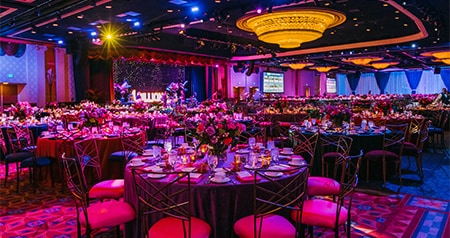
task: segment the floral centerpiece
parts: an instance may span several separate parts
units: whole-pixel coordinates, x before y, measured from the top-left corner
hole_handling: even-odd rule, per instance
[[[147,111],[148,107],[148,103],[147,103],[141,99],[139,99],[135,101],[132,106],[134,110],[134,111],[139,112],[143,112]]]
[[[26,120],[26,119],[34,114],[35,110],[30,104],[29,102],[25,101],[20,101],[22,102],[18,102],[14,105],[11,105],[11,106],[8,110],[10,116],[11,116],[15,119],[22,121]]]
[[[195,138],[199,141],[199,145],[208,145],[210,154],[219,156],[223,156],[228,147],[236,145],[236,138],[240,136],[241,132],[245,131],[245,125],[235,122],[233,118],[229,115],[220,112],[218,113],[202,113],[197,117],[190,120],[194,120],[193,124],[195,127],[191,132]]]
[[[182,82],[184,83],[174,82],[170,83],[166,88],[165,94],[162,95],[161,101],[163,101],[166,106],[169,106],[174,107],[178,104],[180,104],[184,102],[186,89],[185,86],[187,82],[188,81]]]
[[[101,126],[104,122],[106,120],[110,118],[111,116],[109,111],[104,108],[99,106],[96,104],[92,102],[87,101],[80,104],[81,109],[80,110],[78,115],[80,120],[81,121],[83,126],[88,127],[96,127]]]
[[[327,119],[328,119],[334,123],[332,124],[336,127],[342,127],[342,125],[344,121],[349,122],[353,114],[349,108],[343,104],[338,104],[340,105],[328,105],[325,110]]]
[[[393,103],[391,99],[389,98],[380,98],[380,99],[375,101],[374,106],[374,111],[379,112],[385,115],[389,114],[390,111],[393,110]]]
[[[272,103],[272,106],[280,112],[280,113],[288,107],[289,103],[287,99],[286,98],[282,98],[278,100],[277,100]]]
[[[418,102],[420,106],[425,107],[426,107],[431,104],[432,104],[435,99],[436,96],[434,95],[418,94],[414,94],[413,96],[413,100]]]
[[[129,99],[131,95],[130,91],[131,85],[128,84],[127,80],[123,80],[125,81],[121,84],[115,83],[114,84],[115,99],[120,100],[124,102],[127,102]]]

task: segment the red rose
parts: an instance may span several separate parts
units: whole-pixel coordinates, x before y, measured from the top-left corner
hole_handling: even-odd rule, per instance
[[[201,133],[204,132],[205,128],[205,125],[203,123],[199,123],[197,129],[197,133]]]
[[[230,137],[228,137],[224,139],[224,144],[226,145],[230,145],[232,141],[232,138]]]

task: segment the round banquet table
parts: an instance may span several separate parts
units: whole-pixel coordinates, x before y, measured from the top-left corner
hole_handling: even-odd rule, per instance
[[[97,144],[100,156],[101,161],[102,175],[102,179],[118,178],[121,177],[121,173],[119,172],[117,166],[113,166],[109,163],[108,156],[112,153],[116,151],[122,150],[121,140],[120,137],[110,137],[96,136]],[[72,146],[62,146],[64,142],[71,143],[73,144],[75,140],[66,141],[63,139],[55,137],[49,137],[39,137],[37,141],[36,156],[47,156],[59,159],[61,158],[62,153],[66,153],[67,156],[76,156]],[[62,178],[62,170],[61,163],[56,163],[55,168],[55,178]]]
[[[239,219],[245,216],[253,214],[253,180],[242,182],[236,178],[232,171],[229,176],[232,181],[218,184],[209,182],[208,174],[203,174],[196,183],[191,182],[191,203],[192,215],[206,221],[211,227],[211,237],[220,238],[226,238],[235,237],[233,230],[233,224]],[[124,201],[128,202],[138,209],[138,200],[130,166],[128,165],[125,170],[125,188]],[[125,237],[139,237],[139,225],[137,220],[125,224]],[[229,168],[235,153],[228,153],[226,162],[220,162],[218,167]],[[152,179],[157,183],[163,185],[170,180],[170,176],[160,179]],[[284,182],[283,180],[288,181],[291,175],[286,173],[278,179]],[[181,183],[177,183],[172,186],[186,186],[186,184]],[[149,217],[151,224],[158,219]],[[268,182],[263,179],[259,183]],[[148,165],[153,164],[150,161]],[[289,216],[289,213],[283,215]]]

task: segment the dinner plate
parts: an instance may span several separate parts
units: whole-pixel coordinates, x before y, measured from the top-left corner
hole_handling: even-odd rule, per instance
[[[145,163],[144,162],[136,163],[131,162],[130,161],[129,166],[136,167],[145,165]]]
[[[295,152],[290,152],[280,151],[280,154],[285,155],[293,155],[294,153]]]
[[[146,176],[149,178],[157,179],[159,178],[163,178],[167,175],[165,174],[157,174],[151,173]]]
[[[289,159],[292,157],[288,155],[280,155],[279,154],[278,159]]]
[[[216,180],[214,177],[210,179],[211,182],[216,183],[226,183],[231,181],[232,180],[228,177],[226,177],[222,180]]]
[[[266,171],[268,172],[264,172],[265,175],[269,177],[275,177],[273,178],[280,177],[284,174],[281,172],[277,172],[277,173]]]
[[[304,162],[303,160],[302,162],[298,164],[296,163],[292,163],[292,161],[288,162],[289,165],[294,166],[302,166],[306,164],[305,160]]]

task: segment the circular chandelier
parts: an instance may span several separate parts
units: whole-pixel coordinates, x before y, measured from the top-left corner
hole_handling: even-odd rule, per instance
[[[448,50],[444,50],[442,51],[426,52],[421,54],[422,56],[431,57],[431,56],[434,57],[436,62],[442,62],[445,64],[450,65],[450,51]]]
[[[259,14],[255,13],[244,16],[238,19],[236,23],[237,27],[244,31],[253,32],[257,35],[258,39],[267,43],[277,44],[282,48],[297,48],[303,43],[313,41],[321,37],[326,29],[334,27],[341,24],[346,20],[346,16],[342,13],[334,10],[317,8],[299,8],[295,9],[281,10],[276,12]]]
[[[357,65],[368,65],[370,62],[375,61],[379,61],[383,59],[382,57],[363,56],[362,56],[361,57],[357,57],[351,58],[342,59],[343,62],[350,62]]]

